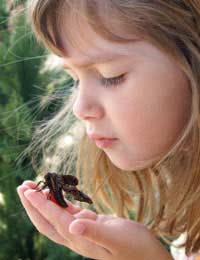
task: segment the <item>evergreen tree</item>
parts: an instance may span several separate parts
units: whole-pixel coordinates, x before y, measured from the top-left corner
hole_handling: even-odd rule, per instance
[[[44,260],[62,259],[77,260],[83,258],[64,247],[55,244],[38,233],[28,218],[23,208],[16,192],[16,187],[26,179],[34,179],[36,175],[30,164],[31,159],[27,156],[23,161],[19,167],[16,167],[16,159],[29,143],[33,132],[33,122],[49,114],[56,109],[55,103],[49,105],[47,109],[38,115],[38,107],[40,107],[40,96],[45,95],[57,88],[62,87],[66,82],[65,76],[59,71],[41,73],[41,69],[48,54],[35,40],[26,21],[26,17],[23,13],[23,1],[17,1],[14,7],[12,1],[1,0],[0,11],[0,136],[0,223],[0,260]],[[55,81],[59,77],[61,81]]]

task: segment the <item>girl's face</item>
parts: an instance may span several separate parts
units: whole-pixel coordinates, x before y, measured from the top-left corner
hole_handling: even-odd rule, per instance
[[[66,47],[67,56],[64,61],[67,72],[78,82],[77,96],[74,105],[73,110],[76,116],[84,122],[88,134],[94,134],[109,138],[116,138],[114,141],[105,143],[101,147],[113,163],[122,170],[138,170],[149,166],[154,161],[158,160],[174,144],[186,125],[190,115],[191,101],[191,96],[188,80],[175,62],[153,45],[145,41],[136,40],[130,43],[118,43],[110,42],[102,38],[93,31],[86,25],[83,32],[75,30],[77,42],[79,42],[84,51],[83,52],[65,43],[65,38],[63,41]]]

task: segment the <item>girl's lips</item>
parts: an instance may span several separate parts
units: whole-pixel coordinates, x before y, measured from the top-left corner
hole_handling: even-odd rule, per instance
[[[106,148],[112,145],[117,139],[116,138],[110,139],[103,138],[101,139],[94,139],[94,140],[96,144],[99,148]]]
[[[95,140],[98,139],[96,140],[103,139],[115,139],[117,138],[113,138],[111,137],[105,136],[98,134],[92,133],[94,134],[90,133],[92,134],[87,133],[88,137]]]
[[[108,138],[98,134],[92,133],[94,134],[88,134],[89,138],[93,139],[98,147],[101,148],[106,148],[112,145],[117,139],[118,138]]]

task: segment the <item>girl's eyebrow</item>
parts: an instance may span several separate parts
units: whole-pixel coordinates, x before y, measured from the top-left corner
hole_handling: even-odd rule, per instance
[[[78,62],[69,58],[69,59],[67,60],[71,62],[69,63],[74,65],[70,67],[64,60],[63,64],[63,68],[65,69],[69,69],[69,70],[74,66],[75,67],[80,68],[87,68],[95,65],[96,64],[103,64],[108,63],[112,61],[118,60],[120,58],[128,56],[124,54],[111,54],[113,55],[100,56],[89,58],[87,59],[89,60],[82,60]]]
[[[68,62],[71,62],[68,64],[72,64],[72,66],[68,66],[68,65],[65,61],[65,59],[62,60],[64,60],[63,64],[63,68],[68,69],[72,69],[69,67],[84,68],[82,67],[87,68],[93,66],[96,64],[103,64],[120,59],[121,58],[125,58],[130,56],[130,52],[128,50],[124,50],[124,49],[120,52],[122,53],[112,52],[113,51],[105,53],[101,52],[100,54],[95,56],[96,55],[90,56],[85,56],[88,58],[79,59],[81,60],[75,58],[74,61],[69,55],[67,58]],[[136,38],[131,40],[132,44],[135,44],[141,40],[140,38]]]

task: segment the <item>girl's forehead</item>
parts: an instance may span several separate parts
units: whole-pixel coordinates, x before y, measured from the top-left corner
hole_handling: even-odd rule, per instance
[[[88,45],[84,44],[84,49],[76,47],[74,47],[69,44],[65,45],[67,46],[66,51],[66,55],[64,58],[66,62],[66,69],[68,64],[72,67],[80,68],[83,67],[89,67],[95,64],[101,64],[106,63],[117,60],[119,61],[123,59],[131,56],[135,56],[139,54],[145,46],[144,42],[137,41],[130,43],[126,43],[122,44],[110,42],[106,41],[107,42],[101,42],[101,44],[97,40],[97,44],[92,44],[88,43]]]
[[[77,58],[77,54],[76,56],[68,56],[64,61],[64,66],[66,69],[73,66],[78,68],[85,67],[85,68],[88,67],[92,66],[96,64],[101,64],[106,63],[110,61],[113,61],[124,57],[127,55],[121,55],[113,53],[108,53],[106,56],[105,53],[100,53],[94,56],[84,54],[80,54]],[[69,63],[69,67],[68,65]]]
[[[80,60],[82,56],[84,60],[88,58],[92,60],[104,60],[105,58],[110,59],[116,55],[129,54],[133,44],[141,40],[136,36],[129,42],[120,43],[118,42],[110,41],[104,38],[99,34],[89,25],[85,19],[79,16],[73,17],[73,16],[67,18],[63,25],[61,31],[61,39],[63,48],[65,53],[66,53],[66,57],[73,57],[75,61],[77,59]]]
[[[148,42],[144,41],[136,41],[131,43],[126,44],[125,49],[123,45],[120,50],[119,48],[106,49],[105,45],[100,51],[100,48],[92,48],[88,51],[82,52],[74,48],[70,50],[64,59],[62,59],[63,64],[66,69],[75,68],[85,68],[92,67],[96,65],[102,65],[108,63],[113,64],[114,61],[120,64],[124,64],[123,61],[134,60],[134,62],[145,59],[159,59],[158,50],[155,46]],[[93,51],[90,50],[93,49]]]

